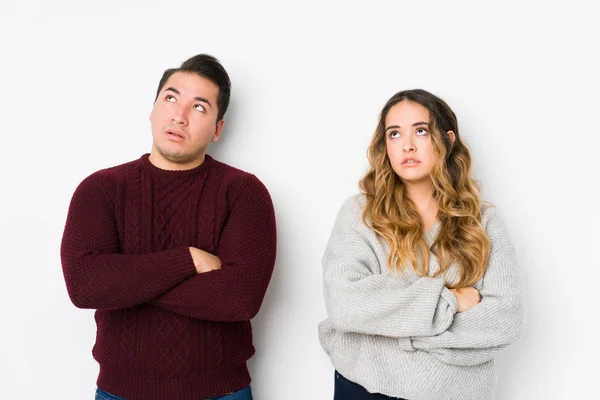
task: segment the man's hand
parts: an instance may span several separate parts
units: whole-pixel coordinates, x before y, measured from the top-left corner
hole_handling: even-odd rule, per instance
[[[467,287],[456,289],[449,289],[455,294],[458,304],[458,312],[463,312],[468,310],[480,302],[481,298],[479,291],[473,287],[467,285]]]
[[[202,273],[209,272],[213,270],[217,270],[221,268],[221,261],[218,257],[211,254],[207,252],[194,247],[189,247],[190,252],[196,269],[197,273]]]

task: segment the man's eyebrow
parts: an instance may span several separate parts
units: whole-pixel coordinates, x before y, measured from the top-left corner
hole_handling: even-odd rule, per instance
[[[194,99],[197,101],[207,103],[211,108],[212,106],[209,100],[205,98],[201,97],[195,97]],[[169,87],[165,89],[165,91],[169,91],[174,92],[174,93],[179,95],[180,93],[177,89],[172,87]]]
[[[196,100],[200,102],[203,102],[207,104],[212,108],[212,106],[208,99],[207,99],[200,97],[195,97],[195,101]]]
[[[166,91],[171,91],[177,94],[180,94],[180,92],[176,89],[172,87],[169,87],[164,90]]]
[[[412,124],[413,127],[424,125],[429,126],[429,123],[424,121],[420,121]],[[390,129],[400,129],[400,126],[398,125],[392,125],[388,127],[387,126],[386,131]]]

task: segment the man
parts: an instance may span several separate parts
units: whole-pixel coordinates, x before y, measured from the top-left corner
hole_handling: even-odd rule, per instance
[[[263,184],[254,176],[217,161],[205,153],[208,145],[220,138],[230,95],[230,78],[218,60],[202,53],[187,60],[179,68],[166,70],[160,82],[150,118],[153,138],[152,152],[134,161],[94,173],[79,185],[72,198],[61,247],[62,266],[69,295],[76,307],[96,309],[97,336],[93,354],[100,365],[96,398],[145,400],[251,399],[250,378],[246,362],[254,353],[250,320],[257,314],[273,271],[276,249],[275,217],[271,199]]]

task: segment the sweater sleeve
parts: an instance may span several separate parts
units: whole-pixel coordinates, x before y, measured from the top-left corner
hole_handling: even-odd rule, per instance
[[[422,277],[411,283],[407,279],[391,274],[373,273],[378,269],[382,270],[388,268],[386,265],[378,266],[379,261],[374,251],[379,245],[377,237],[362,221],[362,211],[355,197],[348,200],[341,209],[335,224],[323,259],[325,300],[330,322],[336,330],[392,337],[433,336],[445,331],[451,324],[457,309],[457,303],[454,294],[445,287],[443,278]]]
[[[88,177],[78,186],[71,200],[61,245],[61,261],[67,289],[72,302],[79,308],[104,309],[117,309],[130,307],[147,302],[196,273],[191,255],[188,247],[175,248],[165,251],[147,254],[120,254],[120,242],[112,203],[109,199],[109,193],[116,193],[110,179],[101,171]]]
[[[193,318],[216,321],[244,321],[252,319],[258,312],[268,286],[274,267],[276,252],[276,229],[273,205],[268,191],[260,181],[251,174],[241,181],[236,197],[232,204],[230,214],[222,231],[216,254],[221,260],[221,269],[205,273],[198,274],[153,300],[150,304]]]
[[[506,228],[494,210],[488,210],[487,232],[491,243],[491,253],[488,267],[480,285],[481,302],[465,312],[457,313],[450,327],[444,332],[436,336],[412,338],[412,344],[415,349],[427,351],[433,356],[446,363],[464,366],[476,365],[491,360],[496,353],[518,339],[522,331],[524,314],[520,296],[522,285],[517,268],[517,263],[514,250],[509,240]]]

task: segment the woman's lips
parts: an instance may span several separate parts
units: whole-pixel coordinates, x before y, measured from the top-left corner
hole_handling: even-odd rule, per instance
[[[413,159],[406,159],[408,160],[404,160],[401,164],[401,166],[406,167],[414,167],[420,165],[421,162],[419,160]]]

